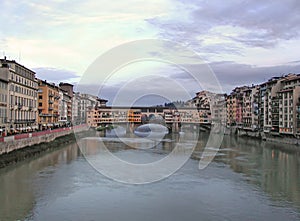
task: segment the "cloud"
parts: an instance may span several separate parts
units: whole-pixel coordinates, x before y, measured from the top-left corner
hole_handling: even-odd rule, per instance
[[[190,82],[179,81],[175,78],[173,79],[167,76],[149,75],[151,76],[145,76],[143,77],[120,82],[116,84],[112,84],[98,85],[92,83],[88,84],[77,84],[76,90],[86,93],[91,93],[103,98],[109,99],[109,104],[113,104],[118,106],[129,105],[143,105],[147,104],[150,105],[159,104],[156,102],[160,101],[163,103],[178,100],[188,100],[193,96],[195,92],[189,89],[194,89],[185,84]]]
[[[218,63],[212,63],[211,66],[217,76],[222,82],[231,83],[232,85],[249,84],[254,83],[258,84],[263,82],[274,76],[279,76],[284,75],[290,73],[299,73],[300,65],[281,65],[265,67],[260,67],[244,64],[240,64],[233,62],[220,62]],[[238,78],[236,72],[238,72]]]
[[[245,47],[251,47],[272,48],[278,45],[282,41],[294,39],[299,37],[300,29],[300,3],[296,0],[283,1],[279,0],[255,1],[247,1],[233,0],[229,1],[215,0],[206,1],[200,0],[176,0],[178,14],[187,13],[188,19],[179,20],[174,20],[173,17],[154,18],[146,20],[151,24],[159,28],[161,36],[170,39],[181,42],[187,42],[187,45],[194,46],[195,50],[202,52],[206,49],[212,53],[222,51],[229,54],[236,51],[226,47],[221,48],[213,47],[208,48],[203,40],[210,38],[218,38],[219,42],[210,42],[210,45],[215,45],[220,46],[220,42],[228,44],[234,44],[234,47],[242,49]]]
[[[224,92],[229,93],[234,87],[238,86],[247,85],[258,84],[262,83],[275,76],[280,76],[291,73],[299,73],[300,68],[300,64],[289,64],[273,66],[269,66],[267,67],[250,65],[246,64],[242,64],[230,61],[225,61],[223,62],[213,62],[208,64],[211,68],[213,72],[218,80]],[[184,78],[187,81],[193,82],[195,80],[185,74],[181,72],[176,73],[171,76],[175,79],[180,80]],[[192,65],[191,69],[199,70],[199,65]],[[198,89],[194,87],[194,91]],[[202,88],[198,88],[199,92]]]
[[[165,14],[169,5],[169,1],[164,1],[156,0],[151,2],[143,2],[136,0],[131,0],[116,3],[102,0],[98,1],[94,0],[81,1],[77,0],[71,1],[56,1],[46,0],[42,2],[37,0],[21,0],[17,3],[13,1],[3,0],[1,4],[0,27],[0,48],[12,59],[18,60],[19,52],[22,56],[22,62],[25,66],[34,67],[53,67],[70,70],[83,73],[90,63],[97,57],[108,50],[122,43],[143,38],[153,37],[156,32],[144,19],[156,16],[161,16]]]
[[[47,67],[39,67],[41,68],[36,68],[32,69],[36,72],[36,77],[40,79],[45,80],[56,83],[67,81],[68,82],[77,78],[79,78],[79,76],[75,73],[71,71],[60,69],[53,68]]]
[[[296,60],[298,61],[292,61],[286,63],[288,64],[296,64],[300,63],[300,60]]]
[[[114,2],[89,0],[85,1],[77,0],[72,1],[60,0],[23,0],[17,1],[3,0],[1,4],[2,12],[0,16],[0,47],[10,59],[21,59],[20,63],[37,71],[38,77],[56,82],[61,81],[75,82],[78,78],[98,56],[116,46],[123,43],[135,40],[157,37],[175,41],[195,51],[208,62],[218,78],[226,92],[230,91],[234,86],[262,82],[270,77],[292,72],[298,72],[299,68],[300,32],[300,2],[296,0],[289,0],[283,1],[277,0],[253,1],[229,0],[225,2],[221,0],[163,0],[145,1],[133,0]],[[157,72],[165,77],[165,73],[186,86],[191,94],[201,89],[190,76],[186,75],[180,70],[168,70],[162,69]],[[116,85],[108,85],[105,96],[112,97],[122,84],[124,79],[139,76],[146,71],[139,69],[119,79]],[[134,95],[135,91],[143,91],[145,87],[155,90],[155,84],[145,85],[141,83],[128,91],[128,96]],[[96,86],[84,88],[94,94],[99,91]],[[194,57],[182,56],[184,60],[194,61]],[[159,50],[153,49],[152,56],[160,54]],[[191,63],[194,69],[199,71],[199,66]],[[209,83],[207,87],[214,87]],[[103,73],[99,69],[98,74]]]
[[[147,105],[161,104],[166,101],[187,100],[194,97],[195,93],[202,90],[214,90],[219,93],[229,93],[237,86],[249,85],[262,83],[275,76],[281,76],[290,73],[299,73],[300,65],[295,63],[266,67],[238,63],[231,61],[226,61],[222,62],[214,62],[207,64],[210,67],[219,82],[206,82],[204,76],[200,76],[202,80],[200,86],[190,74],[180,69],[172,67],[165,67],[157,71],[157,76],[147,76],[139,78],[135,80],[130,80],[119,82],[114,84],[98,85],[92,83],[88,84],[79,84],[76,89],[84,93],[90,93],[109,100],[108,104],[110,105],[117,99],[116,103],[124,105],[130,105],[133,103],[136,105]],[[201,75],[201,72],[203,64],[185,64],[190,66],[190,70],[197,72]],[[139,98],[136,103],[132,102],[132,98]],[[184,94],[178,86],[185,88]],[[220,83],[221,91],[219,89],[218,85]],[[168,99],[161,99],[162,96]],[[123,102],[119,102],[118,98]]]

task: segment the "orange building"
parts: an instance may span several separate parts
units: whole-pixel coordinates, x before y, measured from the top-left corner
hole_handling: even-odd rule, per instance
[[[128,122],[132,122],[139,123],[141,122],[141,117],[142,115],[140,110],[135,110],[132,109],[128,110]]]
[[[51,128],[57,125],[58,123],[59,115],[58,110],[59,112],[59,88],[53,83],[48,83],[47,81],[39,80],[38,81],[39,88],[38,93],[38,121],[40,128]]]

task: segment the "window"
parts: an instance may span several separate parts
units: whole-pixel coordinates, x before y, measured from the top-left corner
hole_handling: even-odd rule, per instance
[[[42,105],[41,101],[40,103],[39,101],[39,107],[43,106]]]
[[[43,96],[41,95],[39,95],[39,99],[43,99]]]
[[[0,81],[0,88],[5,89],[7,89],[7,84],[4,82]]]

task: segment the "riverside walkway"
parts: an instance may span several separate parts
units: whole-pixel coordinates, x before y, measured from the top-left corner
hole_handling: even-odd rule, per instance
[[[87,127],[87,125],[86,124],[82,124],[80,125],[76,125],[71,127],[67,127],[54,129],[50,129],[41,131],[24,133],[20,134],[11,135],[11,136],[0,137],[0,142],[5,142],[17,140],[29,138],[34,137],[41,136],[49,134],[64,132],[68,131],[75,130],[85,127]]]

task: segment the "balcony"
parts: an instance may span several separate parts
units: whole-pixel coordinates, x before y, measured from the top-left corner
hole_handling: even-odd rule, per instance
[[[49,93],[49,97],[53,97],[54,95],[55,94]]]
[[[53,110],[53,107],[49,107],[48,110],[51,111]]]
[[[13,123],[18,124],[24,124],[31,123],[35,123],[36,119],[18,119],[13,121],[15,122]]]
[[[18,109],[22,109],[23,105],[19,104],[17,106]]]
[[[48,101],[49,104],[53,104],[53,101],[51,100]]]
[[[52,117],[52,114],[48,114],[40,113],[39,116],[42,117]]]

